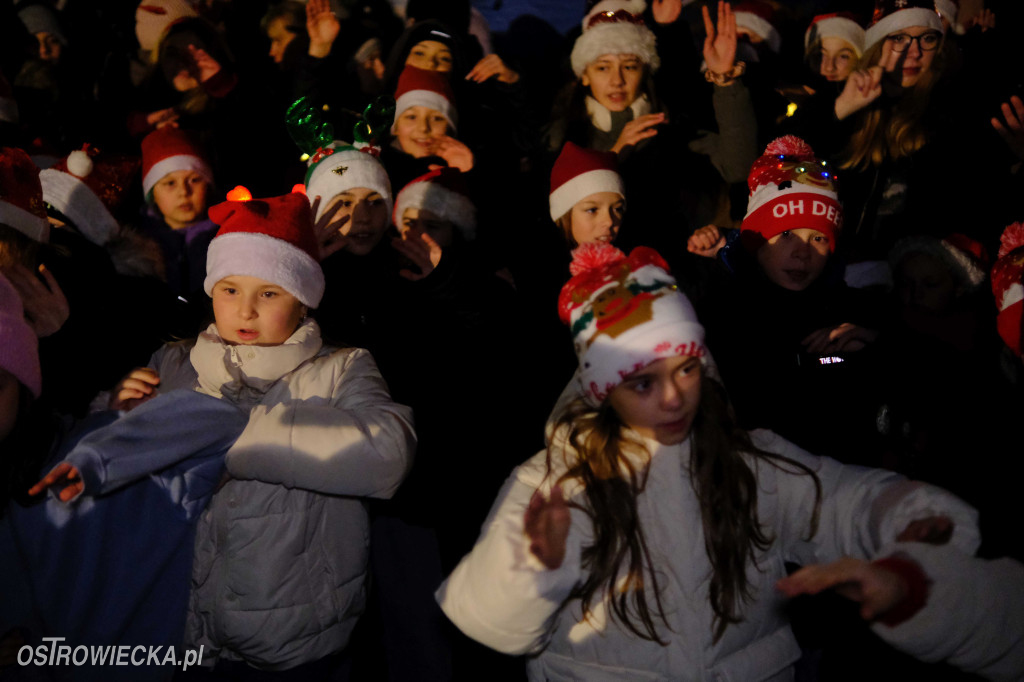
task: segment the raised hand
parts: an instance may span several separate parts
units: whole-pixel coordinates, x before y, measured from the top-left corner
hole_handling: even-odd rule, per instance
[[[340,207],[340,203],[327,209],[314,225],[314,232],[317,239],[319,260],[322,261],[331,255],[345,248],[348,243],[348,238],[342,233],[342,229],[351,219],[351,215],[346,215],[336,220],[334,218]],[[312,212],[315,216],[323,199],[317,195],[312,206]]]
[[[437,140],[432,151],[433,155],[443,158],[447,163],[449,167],[456,168],[463,172],[468,172],[474,167],[474,157],[472,151],[464,144],[457,139],[444,135],[437,138]],[[434,170],[433,165],[430,170]]]
[[[17,262],[2,270],[18,293],[22,301],[26,320],[39,338],[44,338],[53,334],[60,330],[70,316],[69,304],[59,285],[50,270],[43,265],[39,265],[39,272],[43,279],[36,277],[33,272]]]
[[[410,281],[419,281],[430,275],[440,262],[443,254],[443,249],[433,238],[418,228],[413,227],[405,231],[400,238],[392,239],[392,246],[406,257],[419,268],[419,273],[404,267],[399,274]]]
[[[306,4],[306,26],[310,42],[309,55],[318,58],[324,58],[330,53],[333,43],[339,34],[341,26],[339,21],[331,9],[329,0],[309,0]]]
[[[624,127],[611,151],[617,153],[621,152],[625,147],[638,144],[642,140],[658,135],[658,131],[654,126],[663,123],[667,120],[665,113],[656,113],[641,116],[627,123]]]
[[[716,253],[726,244],[726,239],[715,225],[708,225],[695,231],[690,237],[687,242],[687,251],[703,257],[715,257]]]
[[[492,77],[496,76],[499,81],[510,84],[515,83],[520,79],[519,74],[507,66],[497,54],[490,54],[481,59],[466,76],[466,80],[470,80],[478,83],[482,83]]]
[[[193,60],[198,71],[198,78],[200,83],[204,83],[221,71],[221,64],[212,57],[203,49],[190,44],[188,48],[190,55]]]
[[[84,483],[78,470],[68,462],[61,462],[42,479],[28,490],[28,494],[33,496],[41,493],[47,489],[56,486],[61,488],[57,497],[63,502],[70,501],[84,490]]]
[[[555,485],[547,499],[539,490],[534,493],[524,515],[524,530],[530,541],[530,551],[547,568],[553,570],[560,567],[565,558],[566,546],[571,520],[569,507],[559,485]]]
[[[160,382],[159,374],[151,368],[142,367],[134,370],[121,380],[113,390],[109,405],[110,409],[129,411],[156,395],[156,390]]]
[[[1001,105],[1001,110],[1005,123],[997,117],[991,118],[991,124],[1003,139],[1013,154],[1024,161],[1024,101],[1017,95],[1010,97],[1010,101]]]
[[[713,73],[720,74],[726,74],[731,72],[734,65],[737,46],[737,32],[735,16],[729,3],[719,0],[717,7],[717,27],[712,22],[707,6],[702,6],[702,13],[706,35],[703,48],[703,55],[707,69]]]
[[[836,100],[834,110],[838,119],[842,120],[867,106],[877,99],[882,94],[882,87],[881,83],[884,71],[882,65],[877,65],[865,70],[858,70],[850,74],[842,92]]]

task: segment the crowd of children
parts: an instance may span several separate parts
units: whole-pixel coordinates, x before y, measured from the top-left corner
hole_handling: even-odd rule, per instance
[[[578,0],[578,25],[560,33],[523,3],[395,0],[0,0],[0,680],[639,680],[1024,679],[1024,559],[1012,471],[1024,401],[1024,96],[1013,36],[1024,15],[1012,0],[960,0]],[[35,655],[54,636],[74,647],[125,645],[203,652],[197,667],[37,664]],[[518,13],[501,33],[487,26]]]

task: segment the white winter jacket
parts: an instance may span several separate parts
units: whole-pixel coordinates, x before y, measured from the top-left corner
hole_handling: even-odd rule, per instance
[[[584,579],[580,550],[592,541],[592,527],[584,512],[573,508],[565,561],[557,570],[546,570],[529,551],[522,518],[532,494],[539,488],[546,492],[562,471],[546,478],[546,452],[541,452],[516,470],[501,490],[477,543],[436,593],[448,617],[468,636],[508,654],[532,654],[527,667],[532,680],[585,680],[589,682],[663,680],[751,682],[792,679],[792,665],[801,654],[783,611],[784,597],[773,587],[786,574],[784,561],[806,564],[830,561],[845,555],[869,559],[913,520],[941,513],[955,521],[953,545],[972,555],[979,543],[975,511],[945,491],[907,480],[890,472],[842,465],[831,459],[814,457],[769,431],[751,432],[756,446],[808,464],[823,484],[818,532],[808,538],[816,491],[811,477],[751,459],[758,481],[758,514],[774,542],[747,570],[753,599],[746,604],[743,622],[730,625],[717,643],[713,641],[713,616],[708,593],[712,571],[705,546],[700,509],[688,472],[690,441],[672,447],[645,440],[652,455],[646,488],[636,501],[657,578],[668,628],[656,618],[659,634],[670,643],[666,646],[640,639],[613,620],[600,592],[587,622],[582,619],[579,600],[568,600],[569,592]],[[581,491],[562,487],[569,499],[581,500]]]
[[[409,469],[415,445],[410,409],[393,402],[370,354],[362,349],[339,350],[322,346],[318,325],[309,319],[283,345],[266,347],[224,345],[212,324],[193,345],[171,344],[156,353],[151,364],[160,374],[160,389],[191,388],[251,408],[249,423],[227,455],[226,466],[231,478],[214,496],[198,524],[185,646],[204,647],[204,665],[213,665],[220,656],[277,671],[322,658],[343,648],[364,606],[369,532],[363,497],[390,498]]]

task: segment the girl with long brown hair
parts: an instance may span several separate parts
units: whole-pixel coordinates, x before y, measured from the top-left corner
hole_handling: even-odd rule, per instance
[[[791,679],[793,663],[800,657],[776,583],[786,576],[785,562],[811,564],[852,555],[868,575],[884,577],[886,599],[862,598],[868,616],[884,615],[905,600],[915,565],[895,559],[869,565],[889,542],[942,536],[951,551],[973,551],[977,542],[973,510],[943,491],[908,481],[890,472],[852,467],[814,457],[769,432],[738,429],[692,308],[654,251],[639,246],[629,257],[609,245],[585,244],[574,252],[573,277],[561,292],[559,311],[572,330],[580,363],[578,397],[559,413],[550,431],[550,446],[517,469],[500,492],[476,545],[437,592],[443,610],[468,636],[505,653],[528,654],[529,679],[727,679],[746,680]],[[793,405],[813,419],[815,406]]]

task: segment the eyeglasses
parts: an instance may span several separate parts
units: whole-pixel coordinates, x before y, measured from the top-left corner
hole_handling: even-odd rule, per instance
[[[885,40],[889,43],[892,50],[901,53],[907,51],[912,43],[916,41],[921,51],[932,51],[936,49],[941,41],[942,33],[933,31],[924,33],[918,36],[913,36],[903,33],[899,33],[887,36]]]

